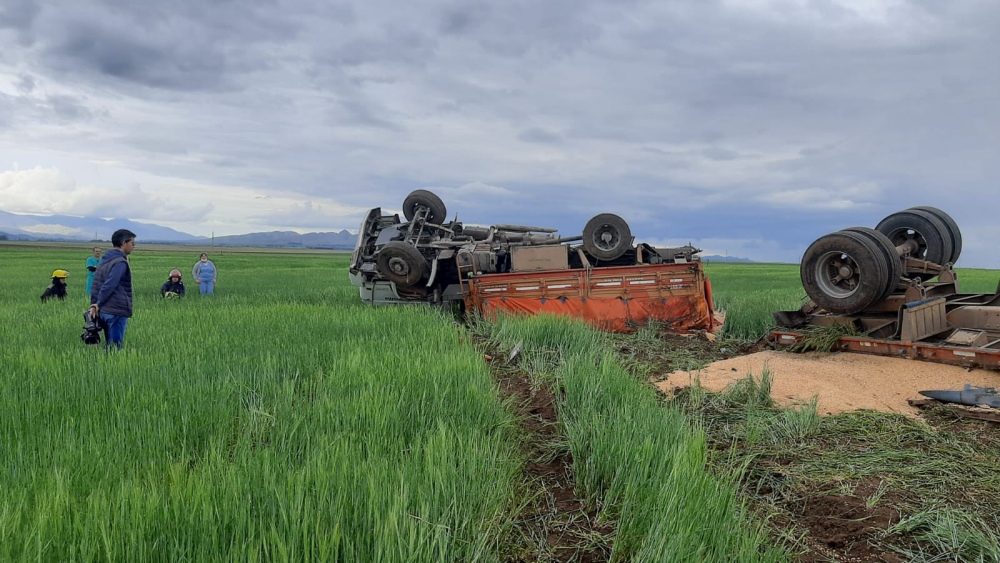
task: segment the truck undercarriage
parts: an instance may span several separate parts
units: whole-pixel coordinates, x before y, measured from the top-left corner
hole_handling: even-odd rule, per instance
[[[677,330],[712,329],[710,286],[694,247],[660,248],[635,243],[628,224],[619,216],[604,212],[588,221],[580,235],[563,237],[552,228],[502,224],[485,227],[446,220],[446,206],[434,193],[416,189],[403,202],[403,220],[396,213],[384,214],[380,208],[370,209],[362,222],[348,274],[364,302],[374,304],[407,303],[453,304],[463,310],[491,314],[500,312],[561,314],[580,318],[603,330],[627,331],[650,320],[658,320]]]

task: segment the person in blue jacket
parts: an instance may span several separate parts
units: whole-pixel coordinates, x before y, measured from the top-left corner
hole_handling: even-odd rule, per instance
[[[86,262],[87,276],[85,291],[86,291],[85,295],[89,297],[91,293],[92,286],[94,275],[99,264],[102,252],[101,248],[97,247],[93,247],[93,255],[89,257]]]
[[[208,259],[207,253],[201,253],[199,261],[195,263],[192,272],[194,280],[199,286],[200,293],[203,295],[210,295],[214,293],[214,287],[217,277],[217,269],[213,262]]]
[[[128,320],[133,315],[133,296],[132,275],[128,258],[134,249],[136,234],[126,229],[119,229],[112,234],[113,249],[105,253],[95,272],[90,299],[91,303],[90,312],[92,316],[99,315],[103,322],[106,346],[121,349],[123,344]]]

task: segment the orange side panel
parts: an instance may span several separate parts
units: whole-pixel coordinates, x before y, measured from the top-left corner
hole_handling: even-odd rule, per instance
[[[708,330],[713,330],[717,327],[714,326],[714,303],[711,282],[708,276],[705,276],[705,293],[706,299],[709,309],[709,317],[710,315]]]
[[[475,278],[466,297],[466,306],[490,316],[500,313],[527,314],[548,313],[579,318],[598,329],[616,332],[629,332],[651,320],[662,322],[672,330],[680,332],[695,329],[710,330],[712,326],[711,306],[708,295],[710,290],[699,263],[683,264],[642,265],[594,269],[488,275]]]
[[[870,338],[866,337],[841,337],[837,342],[835,348],[840,351],[898,357],[963,366],[970,369],[980,367],[987,369],[1000,370],[1000,350],[988,348],[960,346],[953,346],[937,343],[914,342],[906,343],[896,340]],[[780,347],[786,347],[804,340],[804,334],[780,330],[771,331],[770,339]]]

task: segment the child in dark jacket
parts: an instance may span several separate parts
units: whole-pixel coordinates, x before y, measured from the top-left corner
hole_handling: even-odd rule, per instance
[[[169,279],[161,286],[161,296],[165,298],[176,298],[183,297],[185,293],[185,287],[182,281],[181,272],[177,269],[172,269],[169,275]]]
[[[68,276],[68,272],[66,270],[58,269],[52,273],[52,283],[46,288],[41,296],[41,301],[45,302],[53,298],[57,298],[61,300],[65,299],[67,291],[66,279]]]

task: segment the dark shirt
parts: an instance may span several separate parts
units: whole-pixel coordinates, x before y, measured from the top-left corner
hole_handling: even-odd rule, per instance
[[[66,295],[66,286],[65,284],[53,281],[44,291],[41,297],[42,303],[52,298],[65,299]]]
[[[185,296],[185,287],[182,281],[179,281],[175,283],[169,280],[161,286],[161,296],[165,297],[167,292],[171,292],[175,293],[179,296]]]

